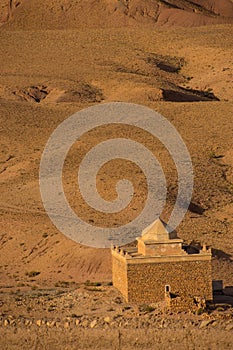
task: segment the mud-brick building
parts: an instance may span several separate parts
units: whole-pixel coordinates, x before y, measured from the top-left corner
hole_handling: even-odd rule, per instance
[[[193,249],[183,243],[183,240],[178,238],[176,232],[169,233],[164,222],[158,219],[141,233],[143,234],[137,240],[137,247],[123,248],[113,247],[111,251],[112,253],[112,270],[113,284],[122,294],[127,302],[144,303],[152,303],[163,302],[167,305],[190,307],[195,302],[199,300],[212,300],[211,251],[204,246],[199,249]]]

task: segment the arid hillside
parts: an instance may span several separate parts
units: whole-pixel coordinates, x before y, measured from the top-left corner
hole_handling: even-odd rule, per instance
[[[232,1],[220,1],[195,1],[74,1],[49,1],[1,1],[2,25],[0,30],[1,76],[0,92],[1,148],[0,160],[1,192],[0,206],[1,216],[0,249],[1,287],[10,286],[16,288],[22,284],[30,288],[36,285],[53,285],[58,281],[111,280],[110,252],[81,246],[68,239],[54,227],[44,210],[39,191],[39,167],[41,155],[48,139],[54,129],[74,112],[91,105],[113,101],[133,102],[151,107],[163,114],[177,129],[186,143],[193,161],[195,181],[192,203],[184,220],[178,229],[179,235],[187,241],[204,241],[214,249],[213,278],[223,279],[225,285],[232,284],[232,170],[232,105],[233,101],[232,70],[232,25],[228,23],[232,20]],[[100,128],[83,137],[69,152],[64,170],[64,188],[72,207],[88,222],[99,225],[113,224],[112,219],[106,220],[85,206],[76,185],[77,164],[91,146],[111,136],[113,132],[132,137],[128,129],[116,128],[111,131]],[[115,219],[116,226],[142,209],[143,203],[141,199],[146,188],[140,173],[129,164],[122,165],[116,162],[101,172],[100,191],[106,199],[113,200],[115,193],[114,187],[118,178],[127,177],[135,184],[135,207]],[[162,163],[168,184],[167,205],[163,214],[165,218],[170,214],[177,192],[176,169],[165,148],[139,131],[134,137],[148,147]],[[188,26],[226,21],[226,24],[188,28],[174,28],[172,24]],[[34,278],[30,278],[30,270],[39,272]],[[157,26],[164,23],[172,28]]]
[[[1,0],[0,4],[1,14],[0,12],[1,23],[12,29],[66,29],[97,28],[131,26],[145,25],[174,26],[197,26],[201,25],[233,22],[233,4],[231,0],[196,0],[192,1],[184,0],[96,0],[87,0],[83,1],[71,0],[62,1],[54,0],[47,2],[40,0],[24,0],[20,1],[16,0]]]
[[[40,0],[0,1],[0,123],[0,315],[1,349],[40,349],[79,348],[118,349],[152,349],[157,341],[159,349],[232,349],[233,224],[233,41],[233,0],[120,0],[46,1]],[[39,170],[42,153],[49,138],[56,127],[74,113],[88,107],[114,101],[135,103],[155,109],[171,122],[180,134],[189,150],[194,170],[194,184],[192,200],[186,215],[177,229],[178,236],[194,246],[204,243],[212,249],[213,280],[223,280],[223,294],[215,296],[214,303],[207,309],[195,314],[164,313],[159,305],[127,305],[111,283],[111,262],[110,249],[98,249],[79,244],[69,239],[52,224],[43,206],[39,184]],[[74,212],[86,222],[97,227],[116,227],[133,219],[142,211],[147,195],[147,186],[143,172],[131,162],[120,159],[109,162],[100,169],[96,181],[99,194],[106,200],[113,201],[117,195],[115,187],[119,179],[129,179],[134,186],[133,198],[126,210],[107,216],[87,205],[83,200],[78,185],[77,176],[80,163],[89,150],[98,143],[119,136],[137,141],[149,149],[162,166],[167,182],[166,204],[161,215],[166,222],[172,211],[177,195],[177,169],[165,146],[141,129],[115,124],[96,128],[81,136],[68,151],[63,170],[63,185],[66,198]],[[85,237],[85,229],[81,234]]]
[[[88,279],[111,280],[110,252],[80,246],[66,238],[53,225],[44,211],[39,190],[39,170],[40,158],[48,138],[59,123],[75,112],[90,105],[112,101],[124,101],[138,103],[156,109],[172,122],[184,139],[191,154],[195,175],[193,203],[178,231],[180,236],[187,240],[203,241],[212,246],[215,257],[213,262],[214,278],[223,279],[225,284],[232,284],[232,148],[232,27],[228,26],[202,27],[194,29],[126,29],[94,29],[87,31],[9,31],[2,27],[0,48],[2,57],[0,98],[1,102],[1,258],[1,285],[17,286],[23,283],[29,286],[37,284],[53,284],[60,280],[71,281],[84,281]],[[73,208],[87,220],[100,225],[104,220],[84,206],[76,187],[76,173],[78,160],[92,145],[109,136],[109,131],[99,129],[83,138],[70,152],[64,169],[66,194]],[[120,170],[122,165],[116,163],[102,173],[101,191],[106,198],[113,199],[116,179],[126,175],[136,184],[136,210],[142,208],[141,196],[146,187],[141,185],[141,176],[127,165],[124,175]],[[135,136],[150,148],[163,165],[168,184],[167,213],[172,208],[176,194],[176,170],[164,147],[140,133]],[[29,278],[27,273],[35,270],[41,273],[34,278]],[[130,137],[127,130],[117,129],[113,131]],[[132,214],[128,213],[118,218],[118,222]]]

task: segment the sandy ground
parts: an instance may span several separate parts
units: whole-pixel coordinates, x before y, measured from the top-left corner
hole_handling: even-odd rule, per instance
[[[120,295],[113,287],[106,284],[101,284],[86,283],[85,285],[78,284],[71,286],[60,284],[56,288],[44,290],[39,289],[10,292],[5,290],[0,295],[0,301],[2,305],[2,312],[0,316],[0,331],[3,336],[1,342],[2,349],[112,349],[231,349],[233,342],[232,332],[233,328],[233,309],[226,301],[226,296],[222,295],[217,297],[218,301],[209,305],[207,310],[198,315],[194,312],[176,314],[157,305],[140,305],[126,304]]]

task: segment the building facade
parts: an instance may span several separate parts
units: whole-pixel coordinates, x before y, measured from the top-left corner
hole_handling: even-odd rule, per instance
[[[113,247],[111,251],[112,253],[112,270],[113,284],[122,294],[127,302],[140,303],[150,303],[165,302],[167,306],[173,306],[189,308],[199,300],[212,300],[212,282],[211,259],[211,251],[204,246],[198,250],[192,251],[191,247],[184,245],[183,240],[179,239],[175,231],[169,233],[166,225],[162,220],[158,219],[151,225],[142,232],[142,236],[137,239],[137,247],[129,248],[123,248]]]

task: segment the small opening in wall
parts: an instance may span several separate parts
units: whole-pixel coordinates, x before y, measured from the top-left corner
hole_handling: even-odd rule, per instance
[[[165,292],[168,293],[169,293],[171,288],[170,287],[169,285],[165,285]]]

